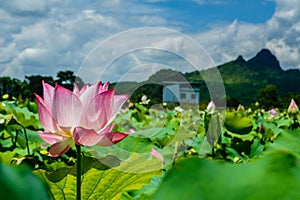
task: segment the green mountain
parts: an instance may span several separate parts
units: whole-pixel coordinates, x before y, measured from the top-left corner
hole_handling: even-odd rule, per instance
[[[283,98],[289,94],[300,94],[300,74],[299,70],[293,70],[291,69],[286,71],[282,70],[278,60],[268,49],[264,49],[259,52],[252,58],[247,61],[241,56],[240,56],[235,60],[224,64],[217,67],[220,73],[224,83],[226,90],[227,99],[235,99],[241,103],[250,105],[249,104],[259,99],[259,91],[264,88],[271,84],[276,86],[278,93],[279,97]],[[193,72],[184,74],[187,79],[191,81],[201,81],[202,79],[198,72]],[[209,69],[200,73],[203,74],[209,73],[213,70]]]
[[[292,69],[286,71],[282,70],[278,60],[269,50],[263,49],[252,58],[246,61],[241,55],[237,59],[221,65],[217,66],[224,83],[226,92],[226,96],[229,105],[235,106],[240,103],[248,105],[260,99],[259,93],[261,90],[269,85],[275,85],[276,87],[279,98],[289,100],[292,95],[300,94],[300,70]],[[209,100],[210,98],[208,90],[202,77],[210,77],[205,79],[214,82],[216,79],[215,69],[208,69],[200,72],[196,71],[183,74],[169,69],[163,69],[149,77],[148,81],[138,83],[141,87],[135,91],[135,95],[142,92],[152,98],[156,98],[157,101],[161,100],[162,86],[154,88],[152,83],[159,83],[162,81],[181,81],[185,79],[192,82],[201,82],[204,84],[200,87],[201,93],[200,99],[205,100]],[[124,88],[124,84],[121,89],[125,93]],[[147,92],[151,91],[148,95]],[[266,95],[268,99],[268,94],[266,94]],[[274,105],[279,106],[274,103]]]

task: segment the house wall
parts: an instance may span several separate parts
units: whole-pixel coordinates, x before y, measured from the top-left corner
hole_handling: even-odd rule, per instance
[[[168,86],[164,86],[163,91],[163,102],[169,103],[173,102],[171,103],[179,102],[180,98],[179,85],[170,85]]]
[[[180,91],[180,102],[186,103],[197,104],[199,101],[199,90],[196,90],[196,91],[192,88],[181,88]]]
[[[192,87],[188,87],[177,84],[173,84],[175,85],[170,85],[164,86],[163,91],[163,102],[170,103],[175,103],[179,102],[184,103],[198,104],[200,99],[200,90],[196,88],[194,90]]]

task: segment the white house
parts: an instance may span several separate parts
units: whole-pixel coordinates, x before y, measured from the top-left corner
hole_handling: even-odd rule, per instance
[[[168,103],[183,103],[198,104],[200,99],[200,90],[199,86],[202,84],[198,82],[163,82],[164,87],[163,88],[163,102]]]

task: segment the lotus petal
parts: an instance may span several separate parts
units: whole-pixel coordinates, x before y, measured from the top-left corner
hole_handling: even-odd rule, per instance
[[[73,140],[67,139],[64,140],[60,142],[58,142],[52,145],[49,150],[49,154],[48,155],[52,157],[56,157],[60,156],[68,151],[71,145],[72,141]]]
[[[101,140],[102,136],[98,134],[95,130],[91,129],[86,129],[82,127],[76,127],[74,130],[73,136],[75,143],[80,145],[87,146],[92,146],[96,144]]]
[[[81,113],[82,108],[82,104],[77,96],[69,90],[62,87],[58,85],[55,89],[54,93],[52,109],[52,115],[55,120],[59,126],[64,127],[75,127],[78,123],[80,120]]]
[[[52,104],[54,93],[54,87],[49,84],[44,82],[45,81],[42,81],[43,87],[43,94],[44,102],[47,108],[50,110],[52,109]]]
[[[63,137],[61,136],[59,136],[49,132],[45,132],[39,131],[38,132],[40,135],[41,139],[42,139],[47,143],[52,145],[63,140]]]
[[[51,113],[48,109],[44,103],[44,101],[41,97],[36,94],[35,95],[37,100],[38,106],[38,113],[41,124],[44,128],[46,130],[50,132],[58,132],[57,123],[53,117]]]
[[[112,114],[112,103],[114,92],[113,90],[109,90],[104,92],[103,92],[95,96],[88,104],[87,110],[82,111],[84,112],[81,123],[82,126],[90,129],[94,129],[97,132],[102,129],[107,125],[111,118]]]

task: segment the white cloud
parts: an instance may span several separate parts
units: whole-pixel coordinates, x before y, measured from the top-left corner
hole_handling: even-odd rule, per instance
[[[220,0],[192,0],[195,2],[201,5],[208,4],[226,4],[232,2],[230,1],[226,0],[228,1]]]
[[[139,20],[140,22],[146,26],[158,26],[167,24],[166,18],[165,20],[164,18],[157,16],[150,16],[144,15],[146,16],[142,16]]]
[[[284,40],[284,38],[279,38],[281,39],[274,39],[270,41],[267,42],[266,47],[272,50],[277,57],[280,58],[281,63],[285,63],[286,65],[285,67],[293,68],[298,67],[300,70],[300,65],[299,60],[300,62],[300,57],[299,48],[288,45],[286,43]],[[290,67],[289,65],[290,63]]]
[[[107,38],[113,35],[132,28],[150,26],[164,26],[185,32],[186,21],[164,17],[164,8],[150,4],[146,4],[136,1],[109,0],[88,2],[84,1],[60,1],[56,0],[40,1],[14,1],[4,1],[0,9],[0,76],[8,75],[21,78],[25,75],[38,74],[55,76],[58,71],[69,69],[76,72],[83,61],[90,51]],[[236,58],[240,53],[247,58],[253,57],[261,48],[268,48],[277,56],[283,67],[299,67],[300,59],[299,45],[300,39],[300,3],[296,0],[276,0],[277,5],[275,13],[267,22],[259,24],[246,23],[238,20],[228,23],[212,25],[210,30],[188,34],[203,46],[217,63],[221,64]],[[182,64],[174,59],[170,59],[170,55],[155,51],[134,53],[130,54],[118,63],[120,67],[112,68],[108,75],[107,79],[117,78],[121,75],[135,66],[145,66],[152,61],[165,66],[174,66]],[[187,47],[184,41],[171,35],[161,35],[160,46],[166,49],[173,49],[183,55]],[[127,48],[131,48],[143,40],[147,40],[147,36],[132,35],[132,37],[126,39]],[[97,71],[86,71],[87,77],[97,78]],[[221,3],[221,1],[194,0],[200,3]],[[125,48],[119,43],[110,43],[116,48]],[[168,0],[146,0],[143,2],[159,2]],[[98,60],[105,59],[106,55],[99,55]],[[155,67],[149,67],[148,72],[154,71]],[[100,71],[105,66],[99,65]],[[116,54],[116,50],[111,52]]]
[[[57,5],[48,10],[47,17],[36,17],[33,22],[30,18],[26,20],[23,18],[19,17],[19,21],[13,18],[18,18],[14,11],[10,12],[8,11],[0,10],[6,16],[5,22],[10,24],[7,29],[6,33],[2,33],[3,39],[2,43],[8,46],[1,45],[0,49],[1,55],[0,61],[1,75],[12,75],[19,78],[24,78],[24,74],[39,74],[55,76],[58,71],[70,68],[75,71],[83,60],[86,55],[94,46],[97,41],[103,40],[109,33],[119,29],[120,24],[112,17],[103,15],[101,12],[90,9],[84,9],[73,7],[73,5],[65,5],[61,7]],[[18,27],[18,31],[12,31],[13,24]],[[64,7],[71,7],[67,12]],[[94,45],[86,45],[92,41]],[[17,5],[21,7],[24,11],[23,5]],[[13,45],[14,49],[9,50]],[[13,70],[14,68],[19,70]]]
[[[1,35],[0,58],[0,76],[9,75],[20,78],[24,78],[24,74],[38,74],[55,76],[59,70],[63,70],[70,69],[76,72],[86,56],[96,45],[112,35],[132,27],[141,26],[151,26],[162,25],[166,23],[165,19],[161,17],[152,15],[151,12],[157,12],[160,10],[139,4],[133,1],[108,0],[91,2],[79,1],[62,1],[52,0],[40,2],[29,2],[25,1],[19,2],[15,1],[5,1],[0,9],[1,18],[0,21]]]
[[[45,49],[31,48],[27,48],[22,52],[21,52],[20,56],[20,60],[30,60],[35,59],[33,60],[44,57],[47,51]]]
[[[24,0],[20,1],[16,0],[12,0],[8,1],[2,2],[2,5],[5,5],[3,6],[10,9],[14,12],[41,12],[46,10],[47,6],[50,2],[49,1],[31,0]]]
[[[142,28],[124,32],[107,39],[91,52],[86,59],[84,63],[77,74],[85,80],[89,79],[92,83],[99,79],[107,81],[107,77],[108,77],[115,81],[117,80],[129,71],[138,66],[148,66],[154,64],[160,64],[164,66],[168,66],[179,71],[193,71],[204,68],[209,66],[213,66],[212,61],[205,51],[189,38],[178,32],[169,29],[161,28]],[[146,79],[150,74],[144,73],[135,79],[137,80]],[[192,61],[193,67],[187,63]],[[96,78],[93,81],[92,77]]]
[[[213,27],[211,30],[206,32],[197,34],[193,36],[204,47],[214,60],[217,64],[221,64],[225,62],[230,61],[236,58],[240,54],[246,57],[253,56],[253,54],[259,51],[263,46],[263,41],[266,40],[266,36],[262,32],[262,25],[257,25],[239,22],[236,20],[231,23],[231,24]]]
[[[300,48],[299,44],[300,38],[300,23],[299,25],[300,17],[300,5],[299,1],[295,0],[276,0],[277,4],[276,10],[273,16],[267,23],[267,28],[268,40],[266,43],[266,47],[268,47],[273,51],[280,61],[285,68],[296,67],[300,68]]]
[[[145,2],[155,3],[160,2],[166,2],[171,0],[145,0]]]
[[[300,67],[300,48],[299,44],[300,38],[300,3],[296,0],[276,0],[277,6],[274,14],[267,22],[259,24],[253,24],[240,22],[236,20],[229,24],[222,25],[218,24],[212,27],[211,30],[193,35],[205,48],[215,61],[216,63],[221,64],[236,58],[239,54],[243,55],[247,59],[255,55],[260,50],[263,48],[269,48],[279,60],[283,69]]]

